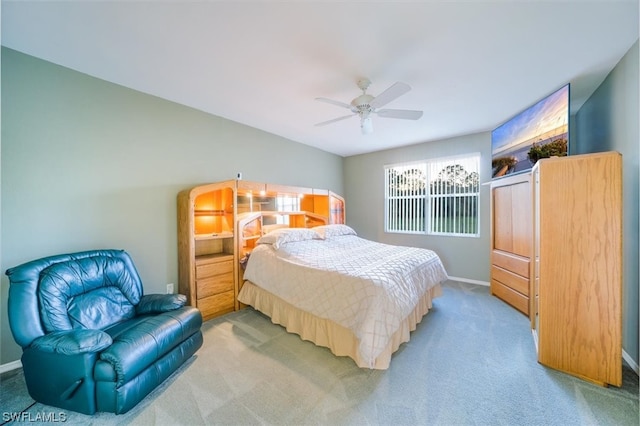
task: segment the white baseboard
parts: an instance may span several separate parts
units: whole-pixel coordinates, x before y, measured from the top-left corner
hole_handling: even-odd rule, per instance
[[[627,363],[635,372],[638,375],[640,375],[639,367],[638,365],[631,357],[627,352],[623,350],[622,353],[622,357]]]
[[[20,360],[16,360],[5,364],[0,364],[0,374],[17,369],[22,367],[21,361]]]
[[[458,277],[449,276],[449,279],[455,281],[463,282],[480,285],[486,286],[490,286],[489,282],[482,281],[464,278]]]

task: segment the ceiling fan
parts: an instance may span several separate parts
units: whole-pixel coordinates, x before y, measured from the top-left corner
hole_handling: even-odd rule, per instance
[[[362,134],[369,134],[373,132],[372,121],[371,117],[373,113],[381,117],[390,118],[416,120],[423,115],[423,111],[412,110],[390,109],[378,109],[411,90],[411,87],[407,83],[397,82],[375,97],[366,93],[371,81],[365,78],[357,81],[358,86],[363,92],[361,95],[353,99],[350,104],[321,97],[316,98],[316,100],[345,108],[350,110],[351,114],[315,124],[318,126],[322,126],[346,119],[356,115],[360,117],[360,122]]]

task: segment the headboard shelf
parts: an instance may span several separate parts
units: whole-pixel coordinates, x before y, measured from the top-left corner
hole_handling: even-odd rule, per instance
[[[282,227],[304,228],[333,223],[345,223],[344,199],[330,190],[239,180],[228,180],[200,185],[181,191],[178,195],[178,246],[179,292],[188,296],[188,303],[201,309],[205,320],[240,308],[237,295],[243,281],[240,259],[253,249],[259,238],[271,229]],[[221,260],[215,268],[197,268],[196,259],[210,259]]]
[[[194,210],[194,215],[197,216],[222,216],[226,214],[225,210],[201,210],[197,209],[199,210]]]

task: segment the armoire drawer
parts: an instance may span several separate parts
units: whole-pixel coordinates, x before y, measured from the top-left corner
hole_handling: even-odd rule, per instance
[[[491,276],[492,280],[495,280],[528,297],[530,293],[530,284],[528,278],[521,276],[509,271],[499,267],[495,265],[491,265]]]
[[[529,298],[496,280],[492,279],[491,282],[491,290],[492,294],[503,300],[522,312],[526,315],[529,315]]]
[[[526,278],[530,278],[530,259],[526,257],[523,257],[498,250],[493,250],[492,252],[491,263],[504,269],[513,272]]]

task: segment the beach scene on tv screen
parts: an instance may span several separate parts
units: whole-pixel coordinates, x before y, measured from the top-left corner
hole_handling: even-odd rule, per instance
[[[556,156],[566,156],[568,147],[569,95],[569,85],[567,85],[517,115],[496,129],[492,133],[492,177],[496,178],[511,174],[523,172],[531,169],[538,159]]]

